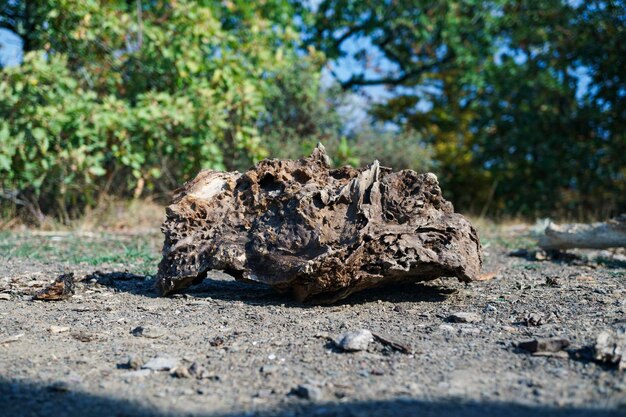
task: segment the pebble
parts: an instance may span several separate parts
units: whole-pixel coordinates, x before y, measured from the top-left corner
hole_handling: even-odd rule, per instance
[[[260,369],[260,373],[263,375],[269,375],[274,374],[278,371],[278,367],[274,365],[263,365]]]
[[[143,358],[140,357],[142,356],[134,355],[130,355],[126,364],[129,369],[131,369],[136,370],[141,368],[144,363]]]
[[[532,353],[539,352],[556,352],[560,351],[569,346],[570,342],[566,339],[556,337],[552,338],[540,339],[535,339],[518,343],[518,347]]]
[[[135,336],[138,337],[152,338],[153,339],[160,338],[166,335],[167,332],[163,329],[158,327],[148,326],[139,326],[135,328],[130,332]]]
[[[48,329],[50,333],[56,334],[60,333],[67,332],[70,330],[70,327],[68,327],[52,325]]]
[[[535,312],[531,312],[527,314],[526,314],[524,318],[523,319],[524,324],[529,327],[538,326],[542,325],[544,320],[544,318],[543,314]]]
[[[273,390],[269,389],[260,389],[255,395],[256,398],[266,398],[270,397],[273,393]]]
[[[480,315],[475,313],[467,312],[458,312],[452,314],[448,317],[448,321],[456,323],[477,323],[483,321]]]
[[[183,366],[178,366],[176,367],[170,371],[170,375],[179,378],[188,378],[192,377],[187,367]]]
[[[0,300],[10,300],[11,298],[10,294],[6,293],[0,293]]]
[[[299,385],[291,391],[291,394],[295,395],[301,398],[314,401],[318,401],[323,398],[323,394],[321,389],[311,384],[302,384]]]
[[[484,308],[484,310],[483,311],[487,313],[497,313],[498,310],[497,309],[494,305],[490,304],[487,304]]]
[[[506,325],[504,325],[503,327],[502,325],[502,330],[507,332],[510,333],[519,333],[518,329],[517,329],[514,327]]]
[[[361,351],[367,349],[369,344],[373,341],[373,337],[372,333],[368,330],[364,329],[360,329],[353,332],[349,332],[341,335],[337,346],[344,351],[351,352]]]
[[[3,344],[16,342],[17,341],[25,335],[22,333],[15,335],[6,337],[2,339],[0,339],[0,345]]]
[[[179,360],[175,358],[169,357],[164,357],[158,356],[151,359],[142,366],[142,369],[148,369],[156,371],[168,371],[177,367]]]

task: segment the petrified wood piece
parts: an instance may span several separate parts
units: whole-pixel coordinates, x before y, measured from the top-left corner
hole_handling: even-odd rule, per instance
[[[606,222],[587,224],[571,224],[557,225],[551,222],[545,230],[545,234],[541,236],[538,243],[541,248],[546,249],[562,249],[581,248],[602,249],[616,247],[626,247],[626,213]]]
[[[464,217],[454,212],[452,205],[443,198],[435,175],[406,170],[398,172],[379,166],[377,161],[362,170],[350,168],[331,169],[324,149],[320,144],[309,158],[298,160],[264,160],[244,173],[203,171],[180,190],[167,210],[167,217],[162,227],[165,237],[162,260],[159,266],[157,285],[163,296],[201,281],[209,270],[222,270],[240,280],[265,283],[282,292],[291,292],[298,300],[325,303],[341,299],[357,291],[393,282],[430,280],[439,277],[455,277],[463,281],[471,281],[478,275],[481,265],[480,244],[476,231]]]

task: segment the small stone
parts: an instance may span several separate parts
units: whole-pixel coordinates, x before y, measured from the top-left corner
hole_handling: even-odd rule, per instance
[[[543,324],[544,316],[540,313],[532,312],[527,314],[526,314],[523,319],[523,323],[528,327],[539,326]]]
[[[458,312],[452,314],[448,317],[448,321],[455,323],[477,323],[483,321],[480,315],[475,313],[467,312]]]
[[[10,300],[11,298],[10,294],[6,293],[0,293],[0,300]]]
[[[187,367],[182,366],[178,366],[176,367],[170,371],[170,375],[171,375],[178,378],[188,378],[192,377]]]
[[[224,343],[224,339],[222,338],[223,337],[217,336],[215,337],[209,341],[210,346],[215,347],[219,347],[223,345]]]
[[[620,330],[616,332],[607,330],[598,333],[594,347],[594,360],[605,363],[616,367],[620,370],[626,370],[626,331]]]
[[[503,327],[502,325],[502,330],[507,332],[510,333],[519,333],[518,329],[514,327],[506,325],[504,325]]]
[[[209,372],[208,370],[198,363],[194,362],[188,369],[190,376],[194,377],[197,379],[206,379],[214,381],[219,381],[220,377],[219,376]]]
[[[269,389],[260,389],[254,396],[254,397],[259,398],[266,398],[270,397],[273,393],[273,390]]]
[[[15,335],[6,337],[2,339],[0,339],[0,345],[3,344],[12,343],[17,341],[25,335],[22,333]]]
[[[554,338],[538,339],[522,342],[518,343],[518,347],[532,353],[539,352],[556,352],[560,351],[569,346],[570,342],[566,339],[555,337]]]
[[[311,384],[302,384],[299,385],[291,391],[291,394],[299,397],[305,399],[313,401],[318,401],[323,398],[323,394],[321,389]]]
[[[154,339],[162,337],[166,335],[166,331],[161,328],[150,326],[139,326],[131,330],[132,334],[137,337],[141,337],[150,338]]]
[[[484,308],[483,312],[484,311],[486,313],[497,313],[498,310],[497,309],[494,305],[490,304],[487,304]]]
[[[49,329],[48,329],[50,333],[56,334],[60,333],[67,332],[70,330],[70,327],[68,327],[52,325]]]
[[[367,349],[369,344],[373,341],[373,337],[372,333],[368,330],[364,329],[360,329],[353,332],[349,332],[341,335],[337,346],[344,351],[349,352],[353,352],[365,350]]]
[[[260,373],[265,376],[277,373],[278,369],[278,367],[274,365],[265,365],[260,368]]]
[[[142,369],[148,369],[156,371],[168,371],[177,367],[179,360],[175,358],[167,357],[162,357],[158,356],[151,359],[142,366]]]
[[[560,281],[559,277],[555,276],[548,276],[547,278],[546,276],[546,281],[545,285],[549,287],[559,287],[560,285]]]
[[[131,369],[136,370],[141,368],[144,363],[143,359],[141,356],[135,355],[130,355],[126,364],[129,369]]]
[[[89,342],[94,340],[98,337],[94,334],[89,333],[84,331],[79,331],[71,334],[73,338],[79,341],[84,342]]]

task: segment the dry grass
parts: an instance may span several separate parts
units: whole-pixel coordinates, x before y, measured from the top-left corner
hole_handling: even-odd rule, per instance
[[[0,222],[0,230],[15,231],[37,230],[42,231],[108,232],[137,234],[154,232],[158,230],[165,217],[165,206],[150,199],[122,200],[110,197],[102,199],[96,207],[88,209],[81,218],[67,223],[62,223],[50,217],[46,217],[42,223],[36,227],[25,223],[18,217],[13,217]]]

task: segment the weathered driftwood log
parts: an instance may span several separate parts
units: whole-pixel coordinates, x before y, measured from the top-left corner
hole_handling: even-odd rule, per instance
[[[157,286],[164,295],[201,281],[209,270],[222,270],[240,280],[265,283],[282,292],[292,292],[300,301],[333,302],[359,290],[392,282],[429,280],[439,277],[456,277],[463,281],[471,281],[478,275],[481,265],[480,244],[475,229],[463,216],[454,213],[452,205],[443,199],[435,174],[421,174],[408,170],[393,172],[375,162],[367,168],[359,170],[351,168],[330,169],[327,155],[320,144],[309,158],[298,160],[265,160],[244,173],[203,171],[180,190],[167,210],[167,217],[162,229],[165,234],[163,257],[158,269]]]
[[[558,225],[551,223],[547,226],[544,235],[539,238],[538,245],[544,249],[555,249],[586,248],[601,249],[615,247],[626,247],[626,214],[621,215],[604,223],[582,224],[570,224]]]

